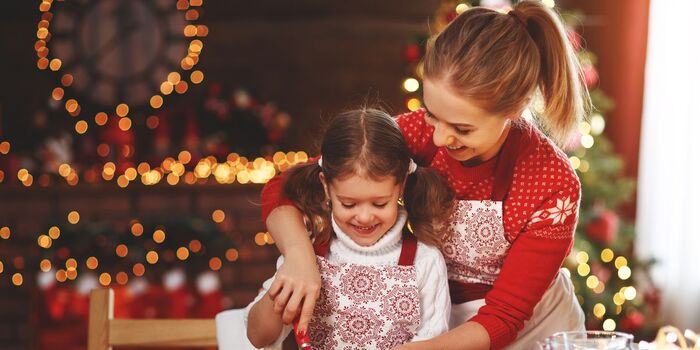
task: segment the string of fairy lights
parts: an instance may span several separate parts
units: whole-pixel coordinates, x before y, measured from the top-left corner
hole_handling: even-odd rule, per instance
[[[137,262],[132,265],[131,271],[103,272],[99,273],[98,282],[105,287],[113,283],[124,285],[128,283],[130,277],[141,277],[145,274],[148,267],[158,264],[161,255],[173,254],[169,251],[161,252],[157,249],[148,249],[144,255],[145,263]],[[65,255],[63,267],[46,258],[39,261],[39,270],[45,273],[54,272],[56,281],[63,282],[77,280],[80,262],[75,258],[70,256],[70,252],[66,251],[59,255]],[[199,239],[193,239],[174,250],[174,255],[178,260],[185,262],[194,254],[202,252],[204,247]],[[225,250],[224,256],[211,256],[208,260],[208,268],[212,271],[217,271],[221,269],[224,261],[233,262],[238,261],[239,251],[232,247]],[[36,241],[40,249],[49,250],[61,236],[61,230],[57,224],[49,228],[46,233],[39,234]],[[15,271],[10,278],[14,286],[22,286],[24,282],[24,275],[21,271],[25,266],[25,259],[21,255],[13,258],[11,264]],[[129,222],[129,232],[135,237],[146,237],[144,226],[139,220],[134,219]],[[275,244],[272,236],[267,232],[259,232],[254,235],[254,242],[260,246]],[[86,258],[83,263],[87,271],[97,271],[100,265],[100,259],[109,257],[98,257],[93,255]],[[166,230],[158,226],[150,235],[153,242],[157,245],[164,243],[167,237]],[[118,258],[125,259],[130,255],[129,247],[124,243],[120,243],[115,246],[114,253]],[[226,215],[223,209],[216,209],[211,214],[211,220],[218,224],[223,224],[226,219]],[[69,225],[78,225],[81,218],[78,211],[73,210],[67,214],[66,219]],[[0,227],[0,239],[9,240],[12,234],[9,226]],[[0,260],[0,275],[4,272],[5,266],[2,260]]]
[[[220,163],[215,156],[205,156],[194,163],[192,153],[184,149],[175,157],[166,157],[159,165],[152,167],[147,161],[125,169],[122,174],[117,174],[118,165],[113,162],[108,162],[83,169],[79,166],[63,163],[58,166],[57,173],[69,186],[76,186],[82,181],[89,184],[114,181],[122,189],[137,181],[148,187],[164,183],[171,186],[183,184],[198,185],[214,182],[220,184],[263,184],[280,172],[309,159],[305,152],[278,152],[268,159],[260,157],[251,160],[232,152]],[[197,64],[204,45],[201,39],[209,33],[208,26],[194,23],[200,16],[198,8],[204,4],[202,0],[177,0],[176,9],[183,12],[187,23],[183,29],[183,36],[193,39],[189,43],[187,56],[183,57],[180,63],[181,71],[168,72],[167,79],[160,84],[160,94],[154,94],[149,101],[150,107],[156,110],[164,106],[164,97],[173,93],[184,94],[190,85],[183,77],[189,70],[189,83],[200,84],[205,79],[201,70],[192,70]],[[60,58],[51,58],[47,44],[51,39],[50,25],[53,15],[50,11],[54,0],[43,0],[39,6],[42,15],[37,27],[37,40],[34,47],[38,57],[37,68],[41,70],[49,70],[60,75],[61,86],[54,87],[50,97],[56,101],[64,101],[65,110],[73,117],[80,117],[82,110],[78,97],[69,98],[67,90],[75,82],[73,75],[61,71],[63,63]],[[67,256],[64,264],[59,264],[43,258],[39,263],[39,269],[44,273],[55,271],[55,281],[62,282],[76,280],[81,262],[88,271],[98,271],[101,257],[91,256],[82,262]],[[131,277],[142,277],[149,267],[157,264],[161,255],[171,253],[150,249],[144,254],[145,263],[137,262],[131,267],[131,271],[100,272],[98,282],[105,287],[113,283],[125,285]],[[54,176],[45,173],[33,175],[27,168],[20,168],[15,177],[24,187],[47,187],[54,184]],[[174,250],[174,256],[183,262],[202,251],[202,242],[194,239]],[[235,262],[240,254],[236,248],[228,248],[222,256],[211,256],[207,264],[211,271],[221,270],[224,261]],[[42,249],[49,249],[61,235],[60,225],[55,225],[37,236],[36,243]],[[16,272],[12,273],[10,280],[14,286],[23,286],[25,261],[24,256],[15,256],[9,264]],[[133,125],[129,116],[130,106],[125,103],[120,103],[113,108],[118,119],[119,130],[128,131]],[[268,232],[259,232],[254,235],[254,243],[260,246],[274,244],[272,237]],[[144,235],[144,225],[134,218],[130,223],[130,232],[135,238]],[[167,236],[165,229],[159,228],[152,231],[151,238],[156,244],[162,244]],[[85,134],[90,127],[87,119],[76,120],[74,130],[79,135]],[[210,216],[212,221],[222,225],[227,218],[223,209],[215,209]],[[108,112],[100,111],[95,114],[94,123],[98,126],[105,126],[109,118]],[[125,259],[130,253],[127,245],[122,243],[116,246],[114,253],[118,258]],[[67,213],[67,224],[76,226],[80,221],[80,213],[74,210]],[[96,153],[105,159],[112,150],[108,144],[99,144]],[[159,126],[158,116],[152,115],[146,119],[146,125],[150,130]],[[9,240],[12,235],[10,227],[4,225],[0,230],[0,239]],[[10,141],[0,141],[0,154],[7,155],[11,149]],[[128,154],[134,152],[131,146],[124,146],[117,151]],[[6,181],[6,173],[0,169],[0,184]],[[0,258],[0,275],[6,271],[5,265]]]
[[[160,84],[160,94],[155,94],[150,97],[149,104],[154,109],[160,109],[164,104],[164,97],[173,93],[183,94],[189,89],[189,83],[182,77],[198,64],[200,55],[204,47],[204,42],[200,39],[208,36],[209,30],[206,25],[195,23],[201,17],[198,8],[203,6],[203,0],[178,0],[175,5],[177,10],[183,12],[186,23],[182,31],[183,36],[187,38],[197,38],[191,40],[188,46],[187,55],[180,60],[181,71],[173,71],[167,74],[167,79]],[[36,40],[34,47],[38,58],[36,67],[41,70],[50,70],[60,75],[61,86],[55,87],[51,93],[51,97],[57,101],[65,100],[64,106],[67,112],[73,117],[79,117],[81,113],[81,106],[78,97],[68,98],[65,88],[73,85],[75,78],[71,73],[62,73],[62,60],[57,57],[51,58],[47,44],[51,39],[50,25],[54,15],[50,12],[54,0],[43,0],[39,6],[39,10],[42,14],[41,19],[37,25]],[[126,103],[119,103],[113,109],[119,118],[118,125],[121,130],[126,131],[132,127],[132,121],[129,115],[130,106]],[[205,76],[201,70],[195,70],[189,73],[189,79],[192,84],[199,84],[203,82]],[[85,134],[90,126],[87,120],[82,119],[75,122],[75,131],[79,134]],[[94,121],[97,126],[105,126],[108,121],[108,115],[104,110],[95,114]],[[157,125],[157,116],[152,116],[146,121],[149,126]]]
[[[121,188],[125,188],[139,179],[142,184],[150,186],[164,182],[172,186],[182,183],[190,185],[210,183],[209,179],[213,179],[220,184],[264,184],[277,174],[297,164],[306,162],[308,158],[307,152],[277,152],[269,159],[258,157],[252,160],[234,153],[230,153],[225,162],[218,162],[215,156],[208,156],[199,160],[196,164],[192,164],[192,156],[190,152],[185,150],[180,152],[176,158],[167,157],[157,166],[153,167],[147,162],[142,162],[135,167],[129,167],[121,174],[117,174],[117,165],[113,162],[109,162],[86,169],[80,174],[78,168],[66,163],[59,165],[58,174],[70,186],[76,186],[80,183],[81,175],[85,182],[92,184],[102,181],[106,182],[113,181]],[[35,177],[27,168],[21,168],[17,173],[16,179],[25,186],[30,187],[36,184],[41,187],[49,187],[52,183],[52,176],[45,173],[39,174],[35,183]]]

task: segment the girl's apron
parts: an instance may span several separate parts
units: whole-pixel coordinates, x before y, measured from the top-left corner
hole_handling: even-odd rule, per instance
[[[335,264],[326,260],[329,244],[315,246],[322,282],[321,292],[316,304],[313,318],[309,325],[309,336],[314,349],[391,349],[396,346],[408,342],[415,336],[421,320],[419,292],[417,285],[414,262],[417,246],[415,238],[404,228],[401,252],[398,265],[373,266],[343,263]]]
[[[503,223],[503,203],[512,184],[520,132],[519,128],[512,127],[497,160],[494,185],[490,200],[463,200],[458,203],[449,237],[442,249],[447,265],[451,296],[453,304],[450,320],[450,329],[458,326],[475,316],[481,306],[485,305],[484,298],[498,276],[511,244],[506,238]],[[536,342],[558,331],[584,330],[584,315],[576,299],[572,284],[568,275],[560,271],[539,303],[535,306],[532,318],[525,323],[516,340],[505,349],[537,349]]]

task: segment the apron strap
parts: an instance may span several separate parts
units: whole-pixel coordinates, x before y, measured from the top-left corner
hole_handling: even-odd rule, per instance
[[[330,244],[330,240],[327,242],[323,243],[313,244],[314,251],[316,255],[322,257],[326,257],[328,253]]]
[[[504,201],[507,196],[509,190],[512,183],[515,165],[519,149],[522,131],[517,125],[511,125],[508,135],[499,153],[495,170],[495,179],[491,199],[493,201]]]
[[[400,255],[398,265],[403,266],[412,266],[414,263],[417,247],[417,241],[415,237],[409,230],[407,225],[405,225],[403,230],[402,239],[402,246]]]

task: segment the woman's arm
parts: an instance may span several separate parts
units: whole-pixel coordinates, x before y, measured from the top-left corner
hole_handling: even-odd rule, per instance
[[[282,314],[282,319],[285,324],[290,324],[301,312],[298,330],[305,333],[312,316],[315,304],[320,292],[321,281],[314,251],[304,223],[302,213],[295,207],[291,205],[282,205],[272,210],[266,220],[267,229],[275,241],[278,248],[284,256],[284,262],[278,269],[275,279],[268,292],[270,297],[274,299],[273,306],[274,311]]]
[[[393,350],[429,350],[433,349],[450,350],[490,350],[490,338],[488,333],[485,328],[476,322],[469,321],[445,333],[429,340],[408,343],[398,346]]]

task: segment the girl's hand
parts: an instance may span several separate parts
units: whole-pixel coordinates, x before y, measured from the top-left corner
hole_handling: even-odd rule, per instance
[[[320,292],[321,282],[320,273],[316,261],[316,257],[312,249],[309,255],[308,249],[290,249],[286,252],[284,261],[276,273],[276,277],[267,293],[274,300],[274,311],[282,314],[282,319],[285,324],[289,324],[300,314],[298,330],[305,333],[313,314],[315,304]]]

